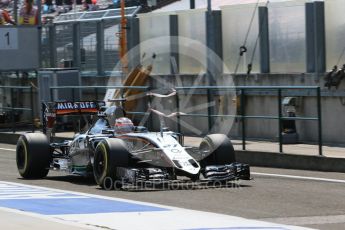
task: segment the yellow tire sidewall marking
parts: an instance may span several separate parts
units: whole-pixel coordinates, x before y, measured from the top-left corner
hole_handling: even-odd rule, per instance
[[[24,156],[25,154],[24,166],[22,170],[24,172],[26,171],[28,163],[28,157],[26,144],[24,140],[22,138],[21,142],[24,148],[24,154],[25,152]]]
[[[104,170],[102,175],[101,178],[105,178],[107,176],[108,166],[107,152],[106,147],[103,142],[99,144],[100,148],[101,148],[103,153],[104,153]]]

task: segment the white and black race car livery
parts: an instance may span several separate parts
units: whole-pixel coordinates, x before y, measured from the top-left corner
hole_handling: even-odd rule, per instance
[[[224,182],[241,179],[246,180],[250,179],[249,165],[235,162],[234,149],[228,137],[222,134],[211,134],[204,137],[201,142],[199,147],[192,147],[184,146],[182,135],[163,128],[158,132],[150,132],[146,127],[133,125],[132,121],[126,116],[124,110],[118,106],[104,107],[105,102],[56,102],[43,104],[43,119],[44,133],[28,133],[21,136],[18,141],[16,155],[17,167],[20,175],[24,178],[44,178],[51,169],[84,176],[93,174],[96,182],[101,186],[107,188],[110,184],[117,188],[127,184],[134,184],[146,182],[158,183],[178,181],[184,178],[194,181],[220,181]],[[56,116],[71,114],[83,114],[86,113],[98,114],[98,119],[86,132],[75,136],[73,140],[60,143],[50,142],[51,130],[55,122]]]

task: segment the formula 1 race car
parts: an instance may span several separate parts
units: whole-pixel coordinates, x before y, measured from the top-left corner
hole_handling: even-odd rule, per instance
[[[144,126],[134,126],[131,120],[125,116],[125,112],[121,106],[114,106],[106,107],[104,102],[85,101],[83,102],[56,102],[43,104],[43,121],[44,133],[28,133],[21,136],[17,142],[16,157],[17,167],[20,175],[24,178],[44,178],[50,170],[57,170],[84,176],[93,175],[97,184],[104,188],[114,187],[119,188],[126,184],[134,184],[148,182],[156,183],[176,181],[180,178],[185,178],[189,181],[219,181],[223,182],[242,179],[247,180],[251,179],[249,165],[235,162],[234,149],[228,137],[222,134],[211,134],[204,137],[201,142],[199,147],[187,147],[183,145],[184,137],[180,134],[161,127],[160,132],[151,132]],[[97,114],[97,119],[91,127],[84,133],[78,134],[71,140],[60,143],[50,143],[50,135],[56,116],[68,114],[86,114]]]

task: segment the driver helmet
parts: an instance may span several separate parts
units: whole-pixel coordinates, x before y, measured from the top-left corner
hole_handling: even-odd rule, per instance
[[[125,117],[122,117],[115,120],[115,126],[114,126],[116,134],[117,133],[126,133],[134,131],[134,126],[132,122],[129,118]]]

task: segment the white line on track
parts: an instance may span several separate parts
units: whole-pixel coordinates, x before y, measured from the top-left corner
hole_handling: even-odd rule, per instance
[[[322,178],[315,177],[297,176],[293,175],[277,174],[263,173],[255,172],[251,172],[252,175],[266,176],[273,177],[285,178],[294,179],[307,180],[316,181],[327,182],[340,183],[344,183],[345,185],[345,180],[334,179]]]
[[[14,151],[12,152],[16,151],[16,149],[12,149],[4,148],[0,148],[0,150],[10,151]]]

